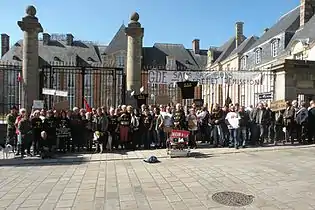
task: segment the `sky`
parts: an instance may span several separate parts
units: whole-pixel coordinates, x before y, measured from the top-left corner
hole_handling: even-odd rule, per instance
[[[235,23],[239,21],[244,22],[244,35],[249,36],[253,35],[260,36],[265,28],[270,27],[282,16],[299,5],[300,0],[87,0],[0,0],[0,33],[5,33],[9,35],[11,40],[11,45],[23,38],[23,34],[17,25],[17,21],[22,19],[25,14],[25,8],[29,5],[34,5],[37,10],[37,16],[45,32],[52,33],[62,33],[60,34],[72,33],[76,40],[80,40],[93,41],[98,43],[107,45],[113,37],[122,24],[128,25],[130,15],[135,11],[139,13],[140,17],[139,21],[144,29],[144,46],[151,46],[155,43],[166,43],[183,44],[187,48],[191,48],[193,39],[200,39],[200,48],[207,49],[211,46],[220,46],[235,34]]]

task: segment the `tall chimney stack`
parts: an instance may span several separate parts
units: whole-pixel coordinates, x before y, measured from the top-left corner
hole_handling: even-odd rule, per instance
[[[74,37],[72,34],[66,34],[66,45],[71,46],[73,45],[73,41]]]
[[[192,42],[192,47],[193,51],[195,54],[199,54],[200,52],[200,40],[198,39],[194,39]]]
[[[46,33],[43,33],[43,45],[48,45],[50,41],[51,38],[50,34]]]
[[[10,47],[10,39],[9,35],[5,34],[1,34],[1,57],[9,51]]]
[[[242,22],[236,22],[235,27],[236,33],[235,31],[236,35],[235,33],[236,45],[236,49],[244,40],[243,27],[244,23]]]
[[[314,0],[301,0],[300,3],[300,27],[303,27],[310,19],[314,14],[314,10],[315,2]]]

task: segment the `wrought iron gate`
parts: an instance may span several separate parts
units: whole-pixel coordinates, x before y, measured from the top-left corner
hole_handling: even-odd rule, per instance
[[[119,68],[98,66],[73,66],[49,65],[41,68],[40,75],[40,85],[41,89],[45,88],[55,90],[67,91],[68,95],[65,97],[56,95],[49,95],[41,94],[43,100],[48,108],[52,108],[55,103],[61,102],[67,100],[69,103],[70,108],[77,107],[85,107],[84,99],[91,107],[110,106],[116,106],[124,102],[124,95],[120,92],[124,92],[124,79],[123,68]]]

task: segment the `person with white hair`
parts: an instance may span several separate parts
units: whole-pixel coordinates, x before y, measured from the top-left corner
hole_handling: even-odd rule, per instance
[[[121,145],[124,149],[126,147],[127,143],[129,140],[129,134],[131,122],[131,113],[128,112],[127,107],[126,105],[122,105],[122,110],[119,119],[119,125],[120,139]]]

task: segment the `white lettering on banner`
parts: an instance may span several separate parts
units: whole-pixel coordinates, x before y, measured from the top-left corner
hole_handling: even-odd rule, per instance
[[[246,84],[251,85],[257,85],[261,84],[262,76],[261,72],[248,72],[250,71],[245,72],[237,71],[233,72],[217,71],[208,71],[202,72],[198,71],[178,71],[156,70],[148,70],[148,79],[149,83],[154,84],[172,84],[175,82],[180,82],[185,80],[185,75],[187,75],[190,81],[197,81],[201,84],[233,84],[242,85]]]

